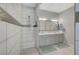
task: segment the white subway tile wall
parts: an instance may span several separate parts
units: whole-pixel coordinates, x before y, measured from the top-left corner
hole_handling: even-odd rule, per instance
[[[35,47],[35,44],[33,36],[33,27],[24,27],[25,28],[17,26],[12,24],[1,21],[0,22],[0,28],[1,26],[0,30],[1,34],[0,32],[0,54],[10,54],[8,55],[13,54],[20,54],[20,50],[25,48],[34,47]],[[4,3],[6,4],[0,4],[0,7],[4,9],[4,10],[16,20],[22,24],[24,25],[28,25],[28,24],[32,25],[33,26],[32,24],[34,23],[32,23],[34,20],[34,10],[32,8],[30,9],[23,6],[21,5],[23,4],[15,4],[17,3],[13,4],[8,4]],[[30,16],[30,18],[31,22],[29,23],[28,20],[29,22],[28,16]],[[21,32],[22,29],[22,34]],[[7,29],[6,27],[7,25]],[[3,49],[4,48],[6,49]]]

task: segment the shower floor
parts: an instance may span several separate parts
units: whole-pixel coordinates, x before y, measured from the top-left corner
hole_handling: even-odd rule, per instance
[[[39,51],[42,56],[43,55],[70,55],[74,54],[74,48],[73,50],[74,47],[64,43],[57,43],[59,44],[51,45],[43,46],[39,47],[39,50],[38,52],[36,48],[30,48],[22,50],[21,56],[22,55],[39,55]]]

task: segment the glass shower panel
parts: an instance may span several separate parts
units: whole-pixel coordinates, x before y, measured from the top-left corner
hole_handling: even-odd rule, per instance
[[[23,6],[26,4],[21,4],[21,18],[22,16],[21,20],[23,27],[21,28],[22,32],[21,30],[22,34],[21,45],[21,55],[27,55],[36,54],[34,55],[38,54],[37,47],[36,37],[37,33],[37,28],[36,30],[37,26],[36,28],[36,22],[34,17],[35,13],[34,15],[34,9]]]

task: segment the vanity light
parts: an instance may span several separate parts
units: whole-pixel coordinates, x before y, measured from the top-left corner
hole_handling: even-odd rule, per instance
[[[48,19],[44,18],[39,18],[39,20],[44,20],[44,21]]]
[[[57,22],[59,20],[50,20],[53,21]]]

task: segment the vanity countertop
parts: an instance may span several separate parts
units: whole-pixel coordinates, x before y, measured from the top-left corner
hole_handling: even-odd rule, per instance
[[[44,35],[55,34],[64,34],[64,32],[62,31],[43,31],[39,32],[39,35]]]

